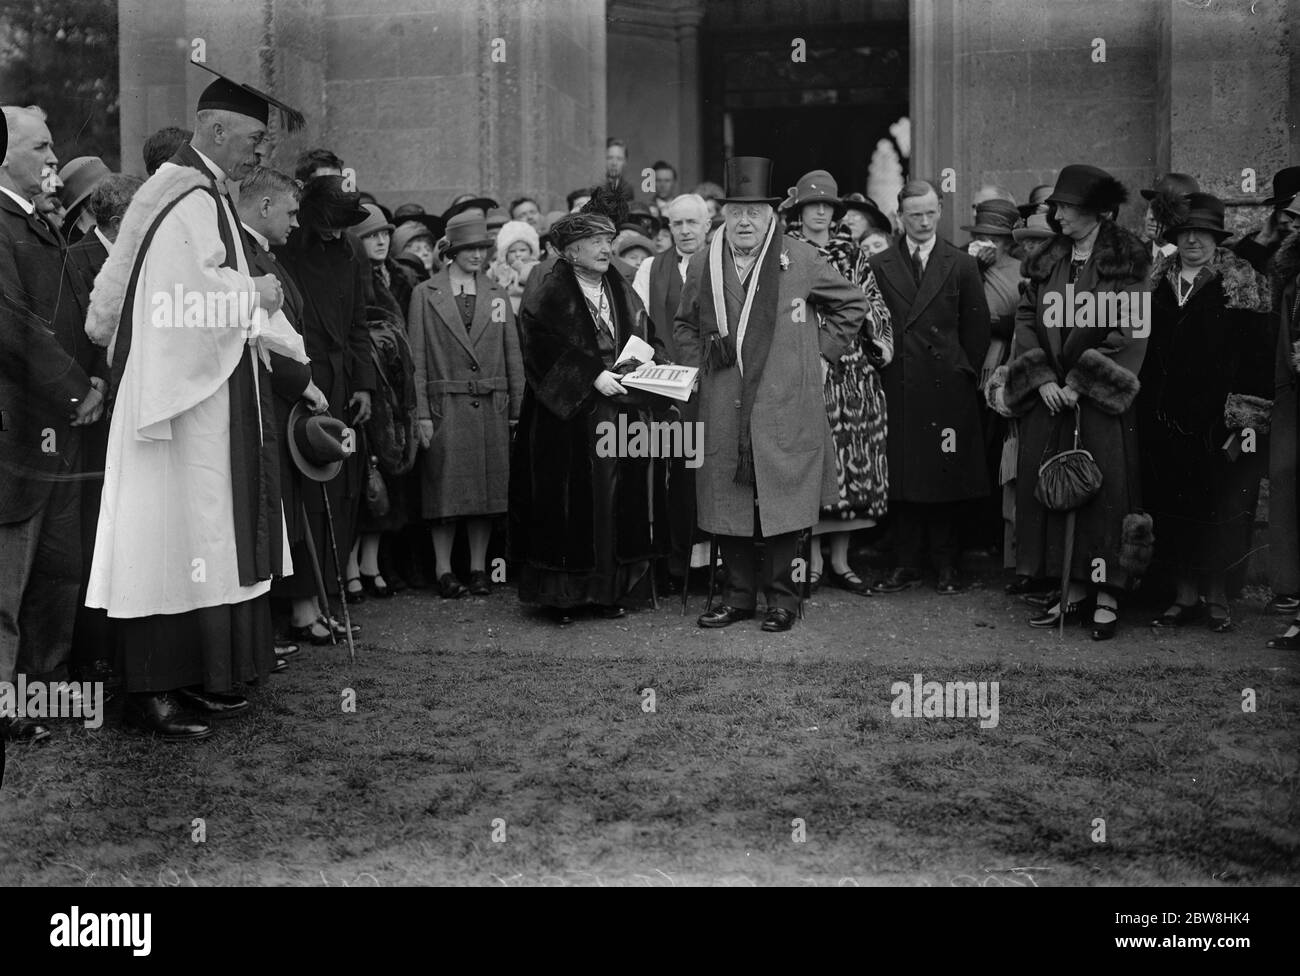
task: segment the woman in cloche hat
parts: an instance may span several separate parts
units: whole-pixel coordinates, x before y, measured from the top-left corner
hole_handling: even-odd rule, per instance
[[[1238,445],[1245,429],[1258,436],[1268,429],[1273,390],[1268,340],[1271,302],[1268,281],[1244,260],[1220,245],[1231,233],[1224,228],[1224,203],[1208,193],[1185,194],[1163,228],[1163,236],[1177,251],[1161,259],[1153,274],[1152,329],[1140,375],[1138,402],[1143,507],[1154,517],[1155,558],[1178,585],[1172,604],[1152,622],[1155,627],[1172,628],[1200,620],[1217,633],[1232,627],[1228,598],[1228,570],[1244,563],[1250,548],[1263,454],[1222,448],[1228,440]]]
[[[469,208],[448,220],[446,232],[447,267],[416,287],[411,300],[409,330],[414,362],[420,442],[424,449],[421,488],[421,515],[431,523],[438,588],[443,598],[489,595],[492,582],[486,570],[486,555],[494,520],[506,514],[509,477],[510,428],[517,419],[523,394],[524,376],[514,312],[505,291],[487,272],[486,262],[493,245],[485,217]],[[464,523],[470,549],[468,587],[452,572],[451,557],[458,526]]]
[[[1125,545],[1127,532],[1135,543],[1146,522],[1128,517],[1140,508],[1135,400],[1147,339],[1140,313],[1148,290],[1149,256],[1141,241],[1115,221],[1128,192],[1112,175],[1094,166],[1069,165],[1061,171],[1049,199],[1048,222],[1058,234],[1024,263],[1028,281],[1016,318],[1014,349],[1018,354],[1008,364],[1000,413],[1021,417],[1016,500],[1017,573],[1037,579],[1062,578],[1066,546],[1066,514],[1048,509],[1034,494],[1043,460],[1073,446],[1076,410],[1082,447],[1092,452],[1103,476],[1100,491],[1074,513],[1075,530],[1067,587],[1053,606],[1029,622],[1036,627],[1054,627],[1064,617],[1081,621],[1090,591],[1094,601],[1090,635],[1097,641],[1114,637],[1118,615],[1118,595],[1135,583],[1143,569],[1136,545]],[[1094,303],[1104,293],[1121,293],[1128,298],[1128,316],[1102,323],[1076,315],[1069,297],[1086,293]]]
[[[809,586],[816,588],[823,576],[822,537],[830,541],[830,568],[826,575],[838,587],[859,595],[871,596],[869,585],[857,575],[848,562],[849,541],[853,530],[873,526],[886,512],[888,492],[885,451],[887,430],[885,395],[877,369],[886,366],[893,356],[893,339],[889,312],[868,262],[869,254],[854,239],[850,224],[833,233],[831,228],[846,210],[833,177],[825,170],[815,170],[802,176],[782,206],[791,227],[787,235],[810,244],[868,298],[868,312],[854,347],[832,368],[827,369],[822,388],[835,448],[839,496],[835,505],[823,509],[813,533],[809,570]]]

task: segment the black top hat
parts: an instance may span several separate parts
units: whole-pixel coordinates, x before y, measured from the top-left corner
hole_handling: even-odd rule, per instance
[[[1117,210],[1128,198],[1127,190],[1122,184],[1107,172],[1097,167],[1084,164],[1071,164],[1061,169],[1051,195],[1047,199],[1048,204],[1065,204],[1079,207],[1099,214]]]
[[[300,221],[304,226],[318,230],[351,227],[366,220],[369,215],[361,205],[359,192],[344,190],[344,177],[332,174],[322,174],[308,180],[303,187],[300,204]]]
[[[727,160],[725,170],[726,195],[721,203],[765,203],[775,207],[783,198],[770,196],[772,160],[761,157],[738,156]]]
[[[1275,174],[1272,181],[1272,196],[1265,200],[1265,204],[1277,208],[1285,207],[1300,191],[1300,166],[1292,166],[1284,169]]]
[[[801,176],[796,185],[789,188],[787,197],[781,205],[781,209],[790,211],[797,215],[804,205],[821,202],[832,206],[834,219],[838,219],[843,214],[844,206],[838,192],[838,185],[829,172],[824,170],[815,170]]]
[[[487,226],[487,219],[474,214],[462,213],[448,220],[446,227],[446,235],[448,243],[444,253],[449,256],[460,250],[471,248],[490,248],[494,245]]]
[[[483,210],[485,217],[488,210],[497,208],[499,204],[494,199],[468,194],[463,194],[454,200],[441,217],[444,222],[449,222],[452,218],[470,208],[478,208]]]
[[[1167,173],[1156,178],[1150,188],[1144,188],[1139,191],[1142,197],[1149,200],[1166,193],[1185,195],[1199,192],[1199,185],[1195,178],[1189,175],[1180,173]]]
[[[1019,220],[1019,208],[1008,200],[992,199],[980,203],[976,207],[974,224],[961,227],[963,231],[980,234],[1010,236]]]
[[[350,452],[343,443],[348,427],[343,421],[326,414],[312,414],[304,402],[300,401],[293,406],[288,419],[287,430],[288,449],[295,465],[304,476],[314,481],[327,482],[337,476]]]
[[[1233,234],[1224,228],[1225,212],[1225,205],[1223,201],[1208,193],[1195,192],[1187,195],[1187,212],[1177,222],[1164,230],[1164,237],[1170,241],[1174,241],[1177,234],[1185,230],[1198,229],[1208,231],[1220,242]]]

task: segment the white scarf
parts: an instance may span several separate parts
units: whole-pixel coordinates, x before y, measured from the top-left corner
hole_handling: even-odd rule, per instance
[[[737,365],[742,376],[744,372],[742,350],[744,337],[758,283],[759,272],[772,239],[775,235],[776,217],[774,213],[758,257],[751,269],[750,278],[736,333],[736,353]],[[722,272],[722,257],[725,229],[715,235],[710,245],[709,260],[712,294],[719,335],[724,337],[729,334],[724,298]]]

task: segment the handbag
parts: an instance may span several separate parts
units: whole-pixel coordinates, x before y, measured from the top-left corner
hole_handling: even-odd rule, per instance
[[[377,519],[382,519],[388,514],[390,507],[390,500],[385,481],[378,467],[378,458],[372,455],[368,459],[367,475],[365,493],[367,506],[371,515]]]
[[[1034,491],[1035,498],[1049,510],[1060,512],[1073,511],[1087,504],[1100,490],[1102,483],[1102,473],[1093,455],[1080,446],[1080,410],[1076,404],[1073,447],[1046,458],[1040,465]]]

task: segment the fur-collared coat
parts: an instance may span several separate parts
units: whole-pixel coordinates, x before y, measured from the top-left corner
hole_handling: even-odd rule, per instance
[[[476,274],[474,313],[467,331],[454,293],[447,268],[414,287],[409,307],[408,330],[414,363],[418,418],[433,423],[433,439],[422,455],[421,516],[432,519],[501,514],[507,510],[509,474],[510,422],[518,418],[525,383],[515,316],[506,292],[485,271]]]
[[[1272,389],[1268,282],[1246,260],[1219,246],[1211,263],[1201,270],[1181,306],[1178,299],[1180,261],[1177,253],[1161,258],[1153,272],[1153,327],[1142,369],[1138,408],[1142,471],[1143,507],[1153,516],[1157,558],[1175,573],[1223,572],[1240,563],[1248,549],[1266,449]],[[1231,457],[1222,448],[1232,432],[1252,428],[1249,450]]]
[[[1064,555],[1065,516],[1048,510],[1033,496],[1039,467],[1046,458],[1073,445],[1073,410],[1051,417],[1038,389],[1051,381],[1078,393],[1081,445],[1093,454],[1104,478],[1100,492],[1077,513],[1071,577],[1082,582],[1094,580],[1094,559],[1104,559],[1106,585],[1120,589],[1130,584],[1130,574],[1120,557],[1123,518],[1140,506],[1139,448],[1135,404],[1148,333],[1134,315],[1109,327],[1049,328],[1048,303],[1067,292],[1073,241],[1059,234],[1025,263],[1028,283],[1017,312],[1013,360],[1009,361],[1003,397],[1007,413],[1021,417],[1016,502],[1017,571],[1036,577],[1060,577]],[[1091,255],[1074,284],[1074,294],[1124,292],[1135,297],[1140,310],[1142,295],[1149,295],[1149,252],[1135,235],[1111,221],[1103,221]]]
[[[613,482],[615,519],[612,531],[614,562],[624,566],[667,553],[666,464],[661,460],[625,457],[597,458],[597,425],[604,420],[617,424],[620,411],[635,420],[644,401],[634,396],[604,397],[591,384],[613,362],[606,363],[598,347],[593,320],[572,267],[563,257],[532,271],[520,310],[518,324],[526,383],[511,459],[509,498],[509,551],[511,560],[526,562],[535,570],[580,574],[596,570],[598,538],[609,539],[611,526],[595,526],[593,498],[598,486]],[[633,334],[652,344],[660,360],[664,347],[631,284],[611,265],[603,280],[610,292],[617,354]],[[652,536],[650,512],[653,503],[655,524],[664,530]],[[598,479],[597,466],[608,466]]]
[[[1294,233],[1284,242],[1272,260],[1270,267],[1276,330],[1274,365],[1274,391],[1269,448],[1269,583],[1274,592],[1287,594],[1300,592],[1300,490],[1296,487],[1300,466],[1297,461],[1300,432],[1300,399],[1297,374],[1300,368],[1300,233]]]

